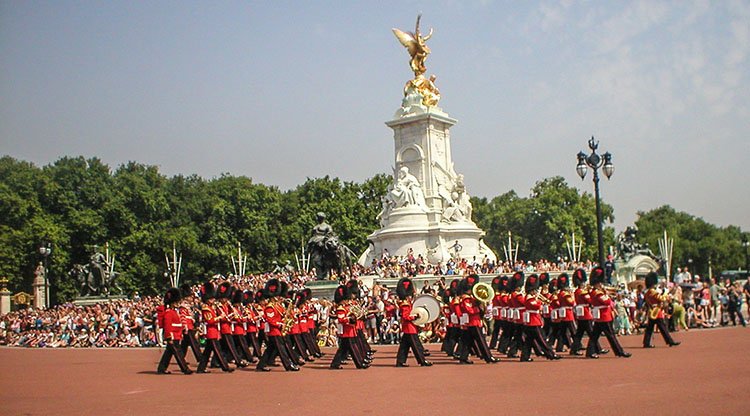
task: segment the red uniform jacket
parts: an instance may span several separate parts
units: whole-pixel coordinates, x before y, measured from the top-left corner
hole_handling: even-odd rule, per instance
[[[665,295],[662,295],[659,291],[654,288],[649,288],[646,292],[644,296],[645,300],[649,307],[649,317],[651,317],[651,311],[656,308],[660,309],[659,310],[656,319],[663,319],[665,316],[663,309],[661,307],[662,303],[666,301],[669,298]]]
[[[562,312],[564,316],[564,311],[561,311],[560,300],[559,296],[556,294],[551,296],[549,307],[551,311],[550,317],[553,322],[561,322],[560,313]]]
[[[542,295],[549,301],[545,304],[542,304],[542,316],[545,318],[551,318],[551,309],[550,304],[554,296],[552,293],[547,292]]]
[[[219,324],[219,320],[216,314],[214,309],[212,305],[205,304],[202,308],[202,315],[203,321],[206,326],[206,338],[210,340],[216,340],[220,339]]]
[[[510,308],[514,315],[509,320],[515,323],[519,324],[523,324],[523,314],[525,310],[525,296],[520,292],[515,292],[510,295],[509,304]]]
[[[481,316],[482,312],[477,300],[471,296],[465,294],[462,298],[460,305],[463,314],[468,314],[468,327],[475,327],[482,326],[482,318]]]
[[[501,296],[500,301],[500,313],[501,319],[505,321],[509,321],[511,319],[510,318],[508,314],[509,306],[510,294],[504,292]]]
[[[236,335],[246,335],[245,322],[246,320],[242,313],[242,305],[230,305],[230,310],[233,314],[232,322],[233,334]]]
[[[220,323],[220,332],[222,335],[227,334],[232,334],[232,327],[231,320],[229,316],[231,312],[231,305],[225,303],[221,303],[216,305],[216,312],[218,317],[219,315]]]
[[[257,322],[259,318],[257,313],[253,305],[244,305],[246,318],[245,324],[246,332],[249,333],[257,333],[258,329]]]
[[[451,320],[455,325],[460,327],[465,325],[460,324],[460,318],[462,314],[460,304],[461,304],[461,300],[460,296],[455,296],[451,301],[451,305],[450,305],[452,316]],[[466,318],[468,319],[468,315]]]
[[[451,320],[452,312],[451,305],[447,305],[443,304],[441,308],[441,313],[445,318],[447,323],[447,327],[452,327],[457,326]]]
[[[312,332],[315,330],[317,318],[317,311],[313,305],[308,304],[307,307],[307,324],[308,332]]]
[[[594,289],[591,295],[591,304],[593,308],[592,314],[596,322],[611,322],[613,319],[613,309],[614,303],[605,291]]]
[[[289,334],[294,335],[300,334],[299,312],[299,309],[292,305],[291,308],[293,308],[292,314],[293,314],[293,323],[290,330],[289,329]]]
[[[410,301],[404,299],[399,305],[399,310],[401,317],[401,330],[403,334],[418,334],[419,331],[417,326],[412,323],[415,317],[411,315],[412,305]]]
[[[348,308],[344,305],[339,305],[336,310],[337,326],[337,331],[339,336],[343,338],[352,338],[356,336],[356,332],[355,325],[351,323]]]
[[[500,293],[498,293],[493,297],[492,301],[492,305],[493,307],[492,312],[493,318],[496,322],[502,320],[501,313],[502,296],[504,296]]]
[[[193,330],[195,326],[194,318],[191,309],[187,307],[179,307],[179,314],[183,325],[183,329],[186,333],[189,330]]]
[[[164,312],[163,318],[164,322],[164,335],[165,339],[170,340],[180,341],[182,338],[183,327],[179,313],[175,310],[171,308],[167,308]]]
[[[526,295],[524,302],[525,311],[523,313],[523,324],[526,326],[543,326],[543,318],[541,314],[542,304],[536,297],[530,295]]]
[[[591,301],[591,294],[590,292],[580,288],[577,288],[574,293],[575,293],[575,300],[576,304],[575,311],[575,315],[576,319],[581,320],[592,320],[593,318],[590,307]]]
[[[566,290],[561,290],[558,294],[559,309],[558,310],[558,318],[563,322],[571,322],[575,320],[574,311],[576,304],[575,298],[573,294]]]
[[[160,305],[155,308],[156,312],[156,316],[157,326],[160,328],[164,328],[164,319],[165,307],[164,305]]]
[[[280,336],[282,335],[281,331],[283,327],[283,320],[284,306],[276,302],[269,302],[264,309],[265,324],[264,331],[268,336]]]

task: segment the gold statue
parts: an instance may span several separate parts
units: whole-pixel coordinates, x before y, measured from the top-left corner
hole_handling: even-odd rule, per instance
[[[411,57],[410,66],[415,75],[415,78],[407,82],[404,88],[404,96],[407,97],[411,91],[417,91],[422,97],[421,101],[422,105],[429,107],[436,106],[440,98],[440,93],[434,82],[436,78],[434,74],[427,78],[423,75],[426,71],[425,62],[427,57],[431,51],[425,42],[432,37],[433,29],[431,28],[427,36],[421,36],[419,25],[421,18],[421,14],[419,14],[416,21],[415,33],[405,32],[395,28],[391,29],[401,44],[406,47]]]
[[[406,47],[411,57],[410,66],[415,75],[415,78],[425,73],[426,72],[425,61],[430,51],[429,47],[425,43],[432,35],[432,28],[426,37],[422,37],[420,32],[419,25],[421,14],[417,17],[415,33],[401,31],[401,30],[395,28],[391,29],[401,44]]]

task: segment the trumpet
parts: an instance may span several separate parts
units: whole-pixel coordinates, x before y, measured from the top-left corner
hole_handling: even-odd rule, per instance
[[[549,304],[552,302],[542,294],[540,292],[536,292],[534,295],[535,299],[539,301],[544,304]]]

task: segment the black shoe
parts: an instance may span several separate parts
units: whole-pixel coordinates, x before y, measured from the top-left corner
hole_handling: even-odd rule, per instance
[[[605,355],[609,353],[611,351],[608,349],[601,349],[598,353],[598,354],[603,355]]]
[[[433,363],[429,361],[426,361],[422,363],[421,366],[425,366],[428,367],[433,365]]]
[[[167,370],[157,370],[157,373],[160,374],[171,374],[171,372]]]
[[[674,342],[668,345],[671,347],[676,346],[677,346],[681,344],[681,342],[677,341],[675,342]]]
[[[199,370],[195,371],[198,373],[205,374],[212,372],[209,370],[203,369],[205,370]]]
[[[508,353],[507,358],[517,358],[520,357],[516,354],[509,354]]]
[[[570,355],[575,356],[583,356],[584,354],[579,351],[570,350]]]
[[[534,359],[530,357],[528,358],[522,358],[521,357],[520,362],[533,362],[534,360]]]
[[[431,353],[429,351],[425,350],[423,354],[425,356],[431,356]]]
[[[297,366],[293,366],[287,371],[300,371],[300,368]]]
[[[359,368],[362,369],[366,369],[370,368],[371,364],[370,363],[366,363],[361,367]]]
[[[620,357],[624,358],[628,358],[632,356],[632,354],[628,352],[622,352],[624,353],[617,355]]]
[[[185,371],[183,371],[183,374],[188,375],[193,374],[193,371],[189,369]]]
[[[256,368],[255,371],[260,372],[270,372],[271,370],[270,368],[266,367],[262,367],[260,368]]]
[[[235,370],[232,368],[228,368],[226,369],[222,369],[222,371],[229,373],[233,372]]]
[[[396,367],[409,367],[409,365],[405,363],[398,363],[397,362]]]
[[[594,359],[598,359],[599,357],[599,355],[597,354],[588,354],[587,353],[586,358]]]
[[[561,356],[557,354],[555,354],[548,357],[546,358],[549,360],[560,360],[561,358]]]
[[[344,368],[340,365],[336,366],[330,366],[330,369],[335,370],[340,370]]]
[[[643,348],[654,348],[656,347],[652,344],[650,345],[644,345]]]
[[[496,357],[491,357],[487,360],[485,361],[488,363],[495,363],[500,362],[500,359]]]
[[[459,363],[462,364],[473,364],[473,361],[472,361],[468,359],[464,360],[459,360]]]

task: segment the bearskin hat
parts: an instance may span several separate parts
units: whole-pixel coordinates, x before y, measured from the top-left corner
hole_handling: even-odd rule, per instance
[[[219,285],[217,292],[217,297],[220,299],[231,299],[232,294],[233,290],[232,284],[228,282],[224,282]]]
[[[570,279],[569,281],[569,277],[566,273],[562,273],[558,276],[557,281],[557,286],[559,289],[563,289],[569,287]]]
[[[242,304],[245,305],[252,304],[255,299],[255,295],[254,291],[246,290],[242,292]]]
[[[548,290],[551,293],[555,291],[559,288],[558,283],[558,279],[556,278],[552,278],[551,280],[550,278]]]
[[[600,283],[604,283],[605,274],[604,269],[600,266],[598,266],[591,270],[590,277],[590,281],[591,285],[594,285]]]
[[[468,276],[465,279],[470,290],[474,285],[480,281],[479,276],[476,274],[472,274]]]
[[[410,296],[414,296],[415,292],[413,281],[406,277],[399,280],[396,287],[396,293],[399,299],[403,300]]]
[[[181,294],[179,289],[175,288],[171,288],[166,291],[166,292],[164,296],[164,304],[167,305],[177,302],[181,299]]]
[[[244,293],[240,290],[234,290],[232,295],[231,302],[233,304],[242,304],[244,299]]]
[[[513,274],[513,275],[509,283],[509,290],[513,291],[514,290],[525,287],[524,286],[525,278],[523,271],[518,271]]]
[[[653,272],[653,271],[648,273],[645,277],[645,282],[646,288],[650,288],[658,284],[659,278],[659,277],[656,272]]]
[[[545,272],[543,272],[539,274],[539,281],[540,286],[546,285],[550,283],[550,277],[549,273]]]
[[[446,289],[441,289],[438,294],[440,297],[443,303],[448,304],[450,303],[450,301],[452,294],[452,290],[449,288],[444,288]]]
[[[359,284],[357,280],[351,279],[346,282],[346,285],[349,290],[351,296],[355,298],[359,298],[360,296],[360,291]]]
[[[459,289],[460,280],[458,279],[454,279],[450,282],[449,287],[454,297],[455,296],[459,294],[460,294]]]
[[[209,281],[210,282],[205,282],[200,288],[201,300],[204,302],[210,299],[214,299],[216,296],[216,288],[213,283]]]
[[[186,283],[180,286],[181,297],[183,298],[187,298],[195,295],[191,285],[190,285]]]
[[[507,292],[511,290],[509,287],[510,283],[510,278],[511,277],[503,275],[505,276],[501,276],[500,289],[502,291]]]
[[[263,300],[265,296],[264,293],[265,292],[264,289],[262,289],[255,292],[254,297],[254,302],[259,303]]]
[[[493,278],[491,284],[492,287],[495,292],[499,292],[501,289],[502,282],[502,278],[501,276],[497,276]]]
[[[335,303],[339,304],[346,300],[350,299],[350,294],[348,289],[347,286],[342,284],[337,287],[334,293],[334,299]]]
[[[586,283],[587,278],[586,273],[586,271],[582,268],[578,268],[580,269],[575,270],[573,274],[573,282],[575,286],[580,286]]]
[[[297,291],[294,296],[294,301],[296,306],[298,307],[302,306],[307,299],[304,291]]]
[[[526,293],[530,293],[530,292],[538,289],[540,284],[540,278],[536,274],[532,274],[527,277],[525,284],[525,289]]]
[[[305,299],[305,300],[309,300],[312,299],[312,291],[310,288],[306,288],[302,290],[303,295],[304,293]]]
[[[272,278],[267,281],[262,291],[263,293],[263,297],[268,298],[272,298],[278,296],[282,293],[282,288],[281,284],[278,279]]]

